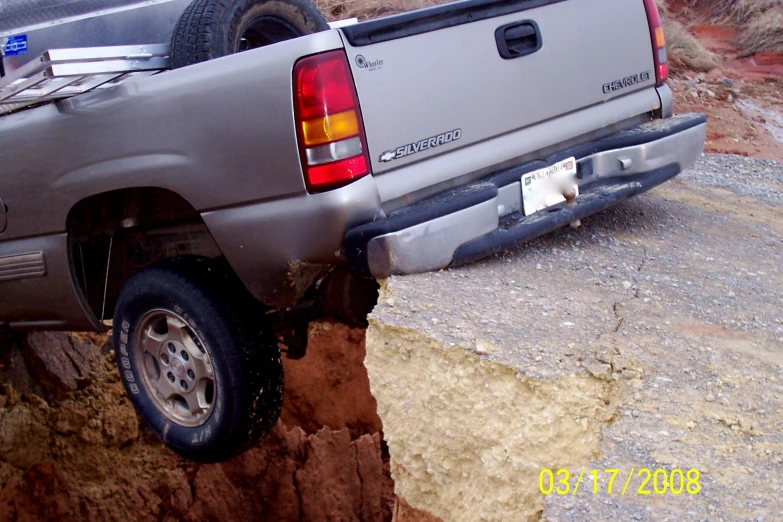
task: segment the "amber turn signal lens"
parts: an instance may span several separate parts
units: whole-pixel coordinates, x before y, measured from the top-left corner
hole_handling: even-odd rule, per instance
[[[665,40],[663,28],[660,26],[655,28],[655,33],[656,45],[657,49],[665,46]]]
[[[360,131],[358,119],[355,110],[348,111],[301,122],[305,145],[309,147],[350,138],[358,135]]]

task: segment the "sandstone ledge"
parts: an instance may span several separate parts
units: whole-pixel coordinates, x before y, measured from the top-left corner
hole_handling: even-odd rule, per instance
[[[393,277],[384,287],[379,305],[372,315],[367,335],[368,354],[365,362],[391,454],[391,469],[397,492],[416,508],[424,509],[446,521],[472,521],[539,520],[544,504],[538,489],[539,472],[545,467],[558,469],[579,466],[596,456],[602,428],[616,416],[620,383],[611,377],[611,365],[595,361],[609,368],[606,379],[575,367],[574,371],[530,369],[525,357],[518,357],[491,335],[479,336],[468,327],[459,328],[456,342],[447,342],[455,321],[465,323],[461,313],[454,318],[441,307],[411,311],[412,287]]]

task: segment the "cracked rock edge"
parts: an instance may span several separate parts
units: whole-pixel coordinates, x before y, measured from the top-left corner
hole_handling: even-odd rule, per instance
[[[576,468],[584,465],[598,455],[601,432],[617,415],[623,384],[611,379],[599,379],[589,375],[569,374],[555,380],[539,380],[460,348],[447,346],[419,332],[387,324],[371,317],[367,335],[367,354],[365,362],[391,456],[391,470],[397,495],[405,498],[410,505],[449,521],[539,520],[543,514],[544,500],[539,490],[539,474],[542,469]]]

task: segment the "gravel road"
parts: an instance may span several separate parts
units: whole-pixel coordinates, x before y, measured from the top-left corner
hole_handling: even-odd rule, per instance
[[[388,279],[386,294],[371,317],[377,322],[416,330],[445,345],[463,348],[540,380],[556,380],[571,375],[588,375],[617,383],[618,405],[614,419],[604,425],[596,459],[581,464],[588,470],[578,495],[537,495],[545,520],[733,520],[766,521],[781,520],[783,504],[783,164],[728,155],[707,155],[692,169],[659,188],[588,219],[577,229],[565,228],[546,237],[473,265],[437,273]],[[631,468],[700,470],[698,494],[637,495],[642,478],[635,476],[625,497],[618,493]],[[620,469],[613,495],[606,494],[607,468]],[[594,494],[588,472],[600,469],[599,494]]]

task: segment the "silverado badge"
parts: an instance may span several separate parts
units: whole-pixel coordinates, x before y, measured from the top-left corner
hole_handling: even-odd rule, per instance
[[[461,128],[444,133],[396,148],[396,149],[384,152],[379,158],[380,162],[389,162],[398,159],[449,143],[459,140],[462,134]]]

